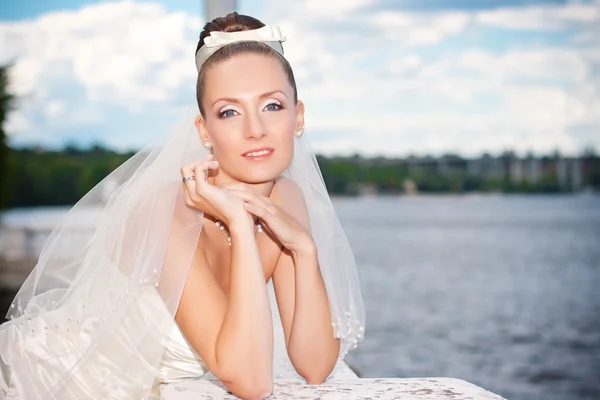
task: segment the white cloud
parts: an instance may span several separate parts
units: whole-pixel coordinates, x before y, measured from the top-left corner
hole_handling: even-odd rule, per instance
[[[317,0],[306,0],[306,8],[312,12],[327,16],[328,17],[338,17],[344,13],[361,9],[373,3],[373,0],[331,0],[327,1]]]
[[[530,150],[546,152],[559,148],[564,152],[578,153],[583,146],[591,144],[600,150],[600,88],[597,66],[600,43],[582,50],[575,45],[558,46],[543,40],[534,46],[515,41],[511,48],[500,50],[482,45],[471,47],[459,44],[446,49],[439,44],[452,37],[475,38],[488,26],[517,28],[516,23],[531,30],[535,21],[543,19],[551,24],[561,20],[559,27],[585,32],[600,24],[600,17],[594,8],[597,4],[500,9],[482,12],[452,11],[420,13],[393,10],[348,12],[337,16],[346,22],[332,26],[328,20],[303,10],[297,3],[293,7],[272,1],[269,21],[284,21],[289,42],[285,44],[292,63],[299,76],[300,94],[307,104],[309,129],[330,134],[312,137],[318,150],[331,153],[361,152],[375,154],[396,154],[455,151],[465,154],[476,154],[484,151],[499,152],[508,148],[523,152]],[[576,126],[599,127],[593,143],[582,141],[594,136],[589,131],[583,139],[571,132]],[[438,45],[436,52],[431,53],[431,45]]]
[[[471,18],[468,14],[459,12],[417,13],[413,13],[393,11],[383,11],[372,14],[367,18],[371,26],[380,30],[382,36],[379,38],[390,40],[396,45],[409,46],[428,45],[438,43],[445,38],[455,35],[465,30],[469,23]]]
[[[201,24],[200,18],[182,13],[169,13],[159,4],[124,1],[111,3],[101,3],[84,7],[76,11],[53,12],[32,20],[0,24],[0,63],[15,62],[11,72],[11,89],[20,99],[19,105],[28,116],[36,114],[37,110],[45,116],[44,120],[37,119],[37,124],[47,123],[55,127],[80,124],[84,126],[98,122],[100,104],[120,105],[124,111],[145,109],[149,103],[169,103],[181,86],[188,85],[195,77],[193,54]],[[15,134],[24,130],[24,124],[11,124]],[[30,117],[30,129],[42,129],[42,126],[35,126]]]
[[[392,61],[387,64],[389,72],[394,75],[399,76],[415,73],[421,69],[423,65],[423,61],[421,57],[414,54],[409,55],[401,57]]]
[[[51,119],[59,117],[63,114],[64,114],[65,108],[65,104],[60,101],[51,101],[46,104],[46,105],[44,109],[45,114],[47,118],[51,118]]]
[[[476,17],[476,21],[483,24],[507,29],[522,30],[561,30],[570,27],[579,27],[582,25],[589,25],[597,30],[600,29],[598,25],[600,18],[600,1],[596,0],[586,4],[573,2],[562,5],[544,5],[499,9],[481,12]]]
[[[313,121],[319,131],[344,127],[340,134],[344,139],[345,148],[338,151],[357,151],[388,154],[414,152],[435,152],[454,151],[466,154],[475,154],[485,151],[497,152],[509,148],[524,152],[528,150],[548,152],[558,148],[569,153],[578,153],[585,144],[569,133],[572,127],[583,124],[600,128],[600,92],[590,92],[589,82],[593,77],[585,72],[572,74],[566,88],[561,85],[511,83],[510,78],[533,76],[538,64],[552,66],[540,76],[550,79],[569,79],[569,74],[560,68],[552,67],[554,62],[569,63],[569,59],[578,60],[581,55],[575,52],[560,52],[560,62],[553,59],[558,56],[553,52],[543,52],[530,58],[525,57],[520,70],[517,65],[513,66],[510,55],[493,56],[487,52],[474,57],[451,56],[414,69],[418,59],[408,56],[389,63],[400,73],[392,80],[374,77],[365,87],[372,93],[354,97],[356,104],[351,113],[328,113]],[[465,76],[461,73],[466,65],[477,73]],[[331,148],[332,139],[325,144],[324,151]],[[491,102],[481,110],[479,102]],[[412,68],[396,68],[398,64]],[[348,140],[354,136],[354,145]]]
[[[372,154],[441,153],[452,150],[469,155],[485,151],[498,152],[507,148],[545,152],[559,148],[563,151],[576,153],[585,145],[593,144],[600,150],[600,134],[589,144],[593,127],[600,127],[600,43],[593,40],[600,24],[600,2],[498,9],[480,12],[456,11],[418,12],[384,9],[373,0],[285,2],[273,0],[264,8],[267,15],[261,16],[265,22],[280,25],[288,41],[284,44],[286,55],[294,67],[300,95],[307,105],[307,132],[317,150],[329,153],[362,152]],[[100,126],[107,132],[96,138],[121,148],[144,145],[147,137],[164,133],[161,129],[173,125],[182,115],[182,98],[193,101],[195,70],[192,53],[202,24],[198,18],[182,13],[169,13],[155,3],[122,2],[93,4],[78,11],[51,13],[34,20],[0,24],[0,62],[15,60],[12,89],[23,98],[23,106],[11,116],[8,126],[13,135],[46,140],[78,126],[77,133]],[[517,42],[500,49],[485,41],[484,30],[490,27],[515,30],[566,31],[573,33],[574,43],[558,45],[540,35],[536,45]],[[147,125],[122,133],[124,117],[129,128],[144,120]]]
[[[17,96],[19,97],[28,95],[34,91],[41,78],[43,70],[43,64],[33,57],[25,56],[17,59],[14,66],[10,70],[9,90]]]
[[[591,63],[589,52],[570,49],[559,49],[547,48],[538,50],[514,50],[506,54],[496,55],[487,51],[477,50],[466,50],[461,55],[460,66],[470,69],[491,79],[522,78],[568,80],[575,82],[586,81],[591,78],[590,73]]]
[[[22,113],[18,111],[14,111],[9,114],[6,123],[6,130],[10,135],[29,130],[31,126],[26,118]]]

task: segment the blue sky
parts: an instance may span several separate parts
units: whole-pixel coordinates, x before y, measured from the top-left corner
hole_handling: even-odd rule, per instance
[[[302,1],[238,0],[238,11],[281,27],[287,39],[283,46],[296,73],[300,96],[307,105],[307,135],[318,152],[332,154],[394,155],[460,153],[466,156],[512,149],[522,154],[530,150],[541,155],[558,149],[565,154],[578,154],[585,147],[600,148],[600,1],[478,0],[308,0]],[[12,145],[39,144],[57,148],[69,142],[84,145],[97,142],[119,149],[135,149],[166,133],[194,102],[194,77],[193,50],[205,18],[201,1],[103,1],[52,0],[41,2],[13,2],[0,8],[0,63],[13,62],[11,88],[19,97],[19,107],[10,116],[7,127]]]

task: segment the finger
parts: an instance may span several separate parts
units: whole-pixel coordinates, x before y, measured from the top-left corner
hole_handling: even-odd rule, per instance
[[[218,161],[208,160],[203,160],[198,162],[186,165],[181,168],[181,172],[183,177],[188,176],[194,176],[196,180],[201,180],[203,177],[203,174],[199,174],[195,177],[196,169],[201,168],[201,172],[205,172],[208,170],[213,170],[217,169],[219,165]]]
[[[193,162],[185,165],[181,167],[181,170],[182,176],[189,176],[190,173],[193,173],[194,170],[197,165],[213,161],[214,156],[212,154],[198,161]]]
[[[218,161],[205,161],[197,164],[194,168],[193,173],[196,177],[196,183],[195,187],[196,193],[202,193],[206,186],[209,185],[208,180],[208,170],[215,170],[219,168],[219,164]]]
[[[186,190],[186,196],[191,198],[190,194],[195,192],[195,181],[193,180],[188,180],[184,182],[184,186]],[[181,168],[181,172],[182,178],[187,178],[191,176],[194,176],[193,168],[192,168],[191,164],[180,167]]]
[[[258,205],[247,202],[244,202],[244,208],[249,212],[265,222],[268,225],[272,219],[273,213],[272,215],[269,211],[264,208]]]
[[[204,166],[208,165],[209,167],[207,168],[212,169],[211,165],[218,165],[217,161],[212,160],[212,154],[211,156],[201,160],[191,163],[185,165],[181,167],[181,172],[185,177],[185,173],[193,173],[197,166],[201,165]]]
[[[203,185],[207,183],[206,177],[208,170],[213,170],[218,169],[219,165],[217,161],[213,161],[205,159],[199,162],[191,164],[186,165],[181,168],[181,173],[183,178],[190,177],[194,177],[194,179],[188,180],[183,183],[190,194],[197,192],[198,189],[203,187]]]
[[[201,163],[213,160],[214,156],[212,154],[198,161],[193,162],[185,165],[181,167],[181,172],[184,177],[186,173],[190,173],[190,171],[193,171],[196,166]]]
[[[273,214],[277,212],[277,209],[269,199],[264,197],[257,194],[251,190],[247,189],[248,190],[231,189],[230,192],[237,195],[245,201],[260,207]]]

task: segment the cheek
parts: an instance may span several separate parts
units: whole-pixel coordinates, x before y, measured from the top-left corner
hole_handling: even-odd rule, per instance
[[[239,136],[233,128],[218,124],[215,124],[210,131],[211,140],[213,147],[213,151],[222,158],[226,158],[231,152],[235,153],[239,144]]]
[[[293,114],[289,113],[279,112],[278,114],[272,115],[274,116],[267,121],[268,125],[268,130],[277,136],[279,140],[286,141],[293,137],[294,132],[295,118]]]
[[[224,132],[213,131],[211,135],[213,146],[216,149],[214,150],[227,148],[231,146],[231,141],[232,135],[228,135]]]
[[[288,129],[282,132],[279,142],[278,147],[280,151],[280,159],[282,163],[287,164],[291,163],[293,157],[294,151],[294,142],[293,127],[291,128],[288,127]]]
[[[287,118],[279,118],[279,119],[272,121],[269,128],[270,132],[277,137],[277,141],[283,143],[293,142],[294,132],[294,122]]]

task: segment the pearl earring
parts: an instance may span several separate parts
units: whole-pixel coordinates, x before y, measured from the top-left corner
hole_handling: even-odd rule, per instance
[[[211,146],[210,141],[209,143],[208,141],[204,143],[205,147],[210,148]]]
[[[301,128],[296,132],[296,136],[299,137],[301,137],[303,134],[305,129],[305,125],[303,124]]]

